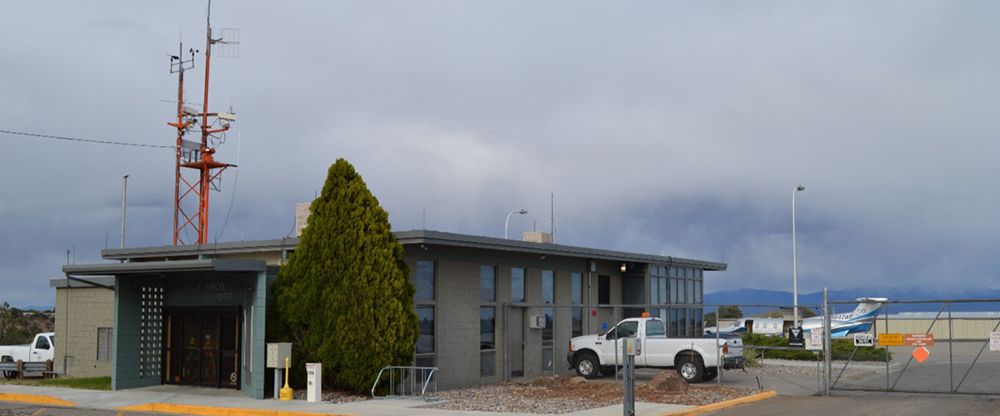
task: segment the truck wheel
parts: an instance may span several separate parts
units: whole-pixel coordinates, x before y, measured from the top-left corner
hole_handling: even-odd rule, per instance
[[[617,372],[617,368],[613,366],[603,366],[600,370],[601,375],[602,375],[606,377],[613,377],[615,376]]]
[[[574,365],[577,375],[589,379],[593,379],[598,377],[600,373],[600,367],[598,358],[595,354],[588,352],[582,352],[577,355]]]
[[[705,370],[701,358],[695,354],[691,356],[682,357],[677,360],[676,370],[679,375],[689,383],[696,383],[702,381]]]
[[[716,379],[718,376],[718,371],[717,367],[713,367],[709,368],[706,368],[703,376],[702,377],[702,381],[710,381]]]

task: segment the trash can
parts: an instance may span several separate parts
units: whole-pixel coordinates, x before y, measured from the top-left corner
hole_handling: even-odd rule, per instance
[[[307,391],[306,398],[308,402],[322,402],[322,368],[321,363],[306,363],[307,379]]]

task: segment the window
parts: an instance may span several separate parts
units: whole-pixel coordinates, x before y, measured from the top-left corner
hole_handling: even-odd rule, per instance
[[[554,292],[553,273],[552,271],[544,270],[541,274],[541,281],[542,299],[543,303],[548,304],[554,303]]]
[[[624,338],[628,337],[633,336],[637,333],[638,325],[638,321],[627,321],[621,323],[610,331],[609,332],[606,338],[610,340],[615,339],[617,333],[617,338]]]
[[[496,309],[493,307],[480,307],[480,377],[491,377],[495,375],[496,360],[495,327],[496,329],[495,315]]]
[[[606,305],[611,303],[610,298],[610,277],[606,275],[599,275],[598,300],[598,304]]]
[[[97,328],[97,361],[110,361],[112,356],[113,328],[106,327]]]
[[[693,280],[687,279],[685,281],[686,291],[686,295],[685,299],[687,304],[695,303],[694,299],[695,299],[693,287]]]
[[[665,325],[662,321],[658,320],[648,320],[646,323],[646,335],[650,337],[661,337],[666,335]]]
[[[416,350],[417,354],[434,353],[434,306],[416,306],[419,329],[419,335]]]
[[[39,336],[35,344],[35,349],[46,350],[50,349],[50,344],[48,340],[45,336]]]
[[[677,294],[678,296],[677,285],[677,280],[671,277],[669,280],[670,304],[678,304]]]
[[[694,283],[694,300],[696,304],[701,304],[703,300],[702,285],[702,281],[696,280]]]
[[[511,268],[512,296],[512,303],[525,303],[524,278],[525,272],[523,268]]]
[[[492,303],[496,301],[495,266],[483,265],[480,269],[480,294],[481,302],[486,303]]]
[[[480,307],[480,350],[492,350],[496,348],[495,343],[495,307]]]
[[[415,283],[416,288],[415,297],[415,301],[433,301],[435,298],[435,266],[433,261],[418,261],[416,270]]]
[[[414,278],[416,291],[414,297],[414,301],[416,305],[416,312],[418,320],[419,334],[417,343],[415,347],[415,361],[417,366],[433,366],[435,359],[435,308],[434,304],[436,280],[435,271],[435,261],[418,261]]]
[[[480,313],[480,377],[491,377],[495,375],[496,359],[496,283],[496,267],[489,265],[481,265],[480,270],[480,298],[481,302]]]
[[[578,305],[582,304],[582,273],[575,272],[570,274],[571,280],[571,304]],[[572,323],[572,337],[581,336],[583,335],[582,319],[583,315],[583,307],[571,307]]]

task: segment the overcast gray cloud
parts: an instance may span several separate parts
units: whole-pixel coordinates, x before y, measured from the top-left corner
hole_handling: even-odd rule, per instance
[[[1000,114],[1000,54],[995,47],[1000,6],[994,2],[463,2],[214,2],[213,25],[241,28],[240,58],[214,60],[211,103],[216,110],[232,107],[241,117],[218,156],[242,167],[225,173],[222,192],[213,195],[211,235],[217,235],[234,200],[221,241],[278,238],[291,231],[294,203],[311,199],[335,157],[352,161],[389,212],[395,229],[421,228],[425,209],[427,228],[500,237],[507,210],[524,207],[532,213],[512,220],[512,235],[531,228],[548,229],[550,192],[555,192],[557,240],[562,243],[727,261],[730,271],[711,275],[706,290],[788,287],[790,272],[790,196],[795,183],[808,185],[799,196],[800,284],[804,289],[923,285],[949,290],[999,286],[996,229],[1000,198],[994,190],[1000,142],[993,137]],[[0,28],[0,129],[167,144],[174,140],[169,126],[177,81],[167,71],[167,55],[182,37],[187,47],[204,48],[204,2],[21,2],[4,5]],[[54,295],[47,285],[74,246],[76,262],[97,261],[104,244],[117,245],[120,176],[130,173],[128,244],[135,247],[169,243],[173,168],[171,151],[49,141],[2,135],[0,187],[0,298],[15,304],[51,304]],[[202,61],[187,83],[188,96],[200,96]]]

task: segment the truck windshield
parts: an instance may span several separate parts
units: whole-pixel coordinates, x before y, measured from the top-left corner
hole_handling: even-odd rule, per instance
[[[646,335],[650,337],[661,337],[665,336],[665,326],[663,322],[659,320],[648,320],[646,323]]]

